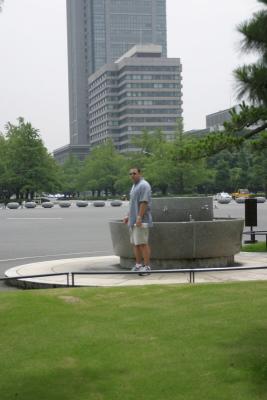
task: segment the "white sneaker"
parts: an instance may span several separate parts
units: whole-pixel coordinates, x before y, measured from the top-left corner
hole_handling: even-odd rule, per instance
[[[137,264],[130,270],[133,272],[139,272],[141,267],[142,267],[142,264]]]
[[[140,273],[139,274],[140,276],[149,275],[149,274],[151,270],[150,266],[148,266],[144,265],[146,266],[141,266],[141,268],[139,270]]]

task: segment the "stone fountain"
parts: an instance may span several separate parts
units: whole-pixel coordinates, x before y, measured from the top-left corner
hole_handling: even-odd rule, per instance
[[[153,199],[152,206],[153,226],[150,230],[151,260],[151,266],[155,269],[187,268],[210,267],[224,267],[233,265],[234,261],[234,255],[240,252],[244,220],[229,218],[215,219],[213,215],[213,201],[212,197],[177,197],[173,198],[161,198]],[[110,222],[111,236],[115,255],[120,256],[120,266],[123,268],[131,268],[134,264],[133,250],[129,240],[128,226],[121,221],[114,220]]]

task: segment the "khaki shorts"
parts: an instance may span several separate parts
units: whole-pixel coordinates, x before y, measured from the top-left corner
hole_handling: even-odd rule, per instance
[[[147,227],[140,227],[134,226],[129,228],[130,236],[130,240],[131,244],[135,245],[148,244],[149,234],[149,228]]]

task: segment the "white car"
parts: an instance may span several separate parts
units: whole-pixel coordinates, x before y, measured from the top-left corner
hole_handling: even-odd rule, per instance
[[[218,203],[222,204],[226,204],[230,203],[232,199],[231,195],[230,195],[226,192],[221,192],[216,195],[216,199],[218,202]]]

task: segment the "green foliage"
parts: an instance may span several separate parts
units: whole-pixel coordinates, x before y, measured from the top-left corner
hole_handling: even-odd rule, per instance
[[[267,105],[267,91],[264,86],[266,83],[266,79],[267,67],[263,64],[259,64],[253,65],[246,65],[242,66],[234,71],[234,75],[238,83],[237,88],[239,95],[238,97],[242,99],[244,96],[248,97],[248,100],[255,104],[262,104]]]
[[[253,186],[262,189],[265,193],[267,197],[267,132],[263,132],[260,138],[251,142],[249,147],[251,151],[252,155],[252,162],[253,160],[251,171],[252,178],[249,185],[253,188]]]
[[[213,192],[217,192],[223,190],[231,192],[236,191],[237,189],[242,187],[247,188],[254,192],[260,192],[264,191],[267,195],[266,187],[267,179],[267,166],[266,162],[267,156],[267,150],[261,147],[263,146],[258,147],[260,139],[253,142],[246,142],[241,148],[234,151],[224,150],[208,159],[208,167],[215,172],[215,178],[213,186]]]
[[[6,134],[1,136],[0,143],[0,156],[1,154],[0,168],[2,172],[0,180],[1,191],[5,193],[5,197],[9,197],[10,195],[15,193],[18,198],[23,197],[27,198],[28,196],[33,197],[34,192],[49,191],[53,191],[59,186],[58,173],[58,168],[52,156],[48,154],[47,149],[45,148],[37,130],[29,123],[24,121],[23,118],[18,118],[18,125],[14,125],[9,122],[6,126]]]
[[[174,171],[175,185],[174,183],[175,192],[183,194],[188,193],[197,192],[199,187],[205,193],[212,178],[212,172],[207,169],[206,160],[195,158],[194,148],[196,148],[198,139],[189,136],[184,134],[182,125],[180,121],[178,121],[175,136],[175,141],[170,143],[171,149],[171,157],[174,162]]]
[[[237,92],[239,99],[247,98],[253,105],[247,105],[242,102],[240,115],[233,113],[231,122],[225,128],[231,132],[258,124],[257,127],[244,135],[245,139],[249,138],[266,129],[267,127],[267,9],[265,8],[258,12],[254,13],[251,19],[240,24],[238,29],[242,36],[241,48],[245,53],[252,52],[258,54],[258,60],[248,65],[244,65],[238,68],[233,72],[237,83]],[[263,0],[257,0],[267,7],[267,2]]]
[[[3,189],[5,185],[6,175],[7,171],[6,170],[7,166],[6,168],[6,141],[5,137],[1,134],[0,135],[0,188]]]
[[[221,151],[216,155],[209,157],[218,146],[224,147],[226,137],[222,132],[211,138],[195,139],[183,133],[182,121],[178,121],[177,128],[172,141],[167,141],[165,135],[159,130],[152,132],[145,131],[133,142],[140,151],[123,155],[118,152],[111,141],[92,150],[91,154],[82,162],[75,157],[71,157],[61,166],[56,165],[55,161],[47,152],[37,130],[20,118],[18,125],[7,124],[5,135],[0,135],[0,198],[8,198],[16,192],[18,198],[32,197],[34,192],[55,192],[62,191],[67,194],[79,195],[79,192],[93,191],[93,195],[117,196],[128,193],[131,185],[128,174],[130,166],[138,166],[142,168],[145,177],[151,184],[153,193],[161,195],[174,194],[214,193],[222,190],[233,191],[240,187],[248,187],[254,191],[267,191],[267,153],[267,133],[261,133],[253,140],[244,144],[240,151],[237,142],[243,139],[237,136],[237,140],[232,140],[232,146],[231,151]],[[215,137],[221,137],[219,142]]]
[[[258,60],[254,63],[241,66],[234,71],[234,75],[236,82],[237,95],[240,100],[245,99],[249,101],[249,105],[243,101],[240,105],[240,110],[233,109],[231,113],[231,121],[224,123],[225,131],[220,133],[213,133],[202,139],[195,146],[191,148],[191,153],[193,157],[198,158],[210,156],[219,152],[225,149],[234,150],[241,147],[245,141],[256,136],[267,129],[267,9],[265,8],[258,12],[254,13],[251,19],[239,25],[238,30],[242,35],[241,50],[246,53],[253,52],[257,54]],[[267,3],[265,0],[257,0],[266,7]]]
[[[99,197],[101,191],[105,191],[106,197],[110,192],[113,196],[119,191],[123,191],[124,187],[125,176],[127,176],[126,158],[117,152],[112,141],[109,141],[104,144],[93,149],[88,157],[86,158],[82,167],[79,179],[79,187],[81,191],[91,191],[98,194]]]
[[[62,191],[66,194],[70,195],[79,192],[79,177],[81,170],[83,164],[82,163],[78,158],[72,155],[64,162],[64,163],[62,167],[61,168],[61,179]]]
[[[243,39],[241,45],[242,52],[255,52],[258,56],[258,60],[251,64],[242,66],[234,71],[234,75],[237,81],[237,87],[239,98],[244,98],[245,95],[254,105],[267,107],[267,8],[255,13],[254,13],[251,19],[240,24],[238,28],[239,31],[242,35]],[[266,1],[259,0],[263,4],[267,6]]]
[[[161,130],[157,130],[152,134],[145,130],[139,138],[135,138],[134,143],[141,151],[132,155],[133,165],[138,164],[143,170],[146,178],[151,184],[154,190],[158,190],[165,194],[173,179],[173,163],[170,154],[171,149],[169,141],[168,143],[165,137]]]
[[[140,137],[134,139],[134,145],[141,149],[139,153],[132,154],[132,158],[136,163],[143,168],[145,176],[151,184],[154,192],[159,192],[165,196],[168,192],[182,194],[195,192],[199,189],[205,191],[210,181],[211,176],[211,172],[207,170],[205,160],[194,160],[193,155],[193,148],[195,144],[193,139],[184,134],[182,120],[178,120],[176,129],[173,141],[167,141],[165,135],[159,130],[152,132],[144,131]]]
[[[226,134],[236,139],[236,144],[241,145],[248,139],[253,137],[267,128],[267,108],[264,106],[260,106],[256,107],[247,105],[243,102],[240,106],[240,110],[241,111],[237,112],[234,107],[231,112],[231,121],[225,123]],[[255,126],[255,128],[247,129],[247,128]]]

